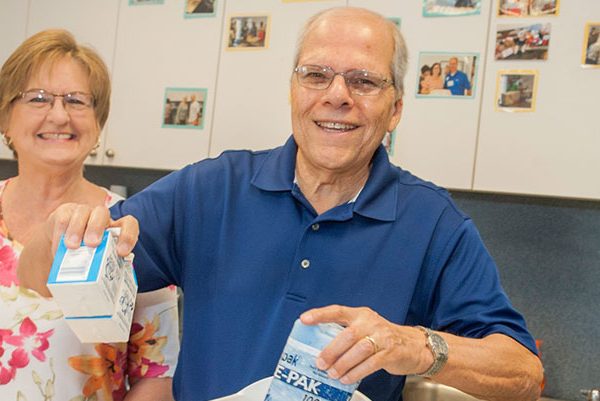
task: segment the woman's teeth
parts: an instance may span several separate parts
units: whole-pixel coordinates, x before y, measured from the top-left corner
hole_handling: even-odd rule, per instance
[[[54,140],[66,140],[71,139],[75,136],[73,134],[59,133],[41,133],[43,134],[38,134],[38,138],[39,137],[43,139]]]

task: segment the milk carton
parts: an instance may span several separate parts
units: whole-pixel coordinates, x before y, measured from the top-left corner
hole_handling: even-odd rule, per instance
[[[355,383],[347,385],[341,383],[337,380],[329,377],[326,372],[316,368],[316,359],[321,350],[326,346],[343,330],[342,326],[332,323],[309,326],[302,324],[300,320],[296,320],[274,373],[265,401],[348,401],[360,383]]]
[[[65,321],[82,343],[97,342],[128,342],[135,305],[137,290],[137,282],[134,271],[130,263],[125,265],[122,283],[116,301],[110,314],[105,315],[85,316],[65,316]]]
[[[127,258],[119,257],[116,250],[117,232],[108,229],[103,235],[100,245],[96,249],[83,244],[77,249],[68,249],[61,238],[49,276],[47,285],[55,300],[61,308],[68,324],[82,342],[116,342],[127,341],[131,324],[137,291],[137,281],[132,266],[133,254]]]

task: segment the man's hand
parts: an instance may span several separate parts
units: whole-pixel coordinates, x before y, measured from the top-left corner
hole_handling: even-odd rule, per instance
[[[136,244],[139,233],[139,227],[136,219],[131,216],[125,216],[120,219],[113,221],[107,208],[103,206],[93,207],[81,204],[69,203],[60,206],[50,215],[44,224],[35,231],[30,240],[26,243],[19,259],[18,276],[21,285],[35,290],[44,296],[51,296],[46,284],[48,276],[61,236],[65,234],[65,245],[72,250],[78,248],[83,240],[86,245],[94,247],[99,245],[105,229],[111,227],[120,227],[120,233],[117,244],[117,253],[121,256],[127,256]]]
[[[427,346],[426,337],[422,331],[415,327],[397,325],[388,321],[367,307],[355,308],[334,305],[307,311],[299,317],[304,324],[337,323],[346,327],[319,355],[316,362],[318,368],[327,371],[330,376],[346,384],[355,382],[381,369],[393,375],[419,374],[427,371],[433,363],[433,354]],[[543,369],[538,357],[522,345],[507,335],[496,333],[478,339],[462,337],[443,332],[437,332],[449,345],[449,360],[433,380],[457,388],[477,398],[494,401],[537,400],[540,395],[540,386],[543,376]]]
[[[301,315],[300,319],[305,324],[314,324],[331,322],[340,324],[346,327],[320,354],[317,360],[317,367],[328,372],[331,377],[338,379],[345,384],[353,383],[381,369],[385,369],[389,374],[402,375],[425,372],[433,362],[433,357],[431,353],[426,347],[426,339],[422,331],[413,327],[396,325],[388,321],[369,308],[353,308],[336,305],[326,307],[309,310]]]

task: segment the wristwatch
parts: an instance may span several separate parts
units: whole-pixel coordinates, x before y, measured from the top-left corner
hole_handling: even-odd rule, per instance
[[[427,346],[433,354],[434,361],[427,371],[417,375],[424,377],[431,377],[437,374],[445,365],[448,359],[448,346],[445,340],[439,335],[428,328],[420,326],[415,326],[426,334]]]

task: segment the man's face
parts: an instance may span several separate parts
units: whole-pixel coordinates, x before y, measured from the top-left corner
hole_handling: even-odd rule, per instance
[[[322,90],[306,88],[300,85],[294,73],[291,86],[292,122],[294,137],[298,145],[297,168],[305,167],[316,173],[332,173],[336,175],[348,175],[367,168],[374,152],[381,142],[386,131],[392,131],[400,120],[402,100],[395,100],[394,86],[387,86],[376,95],[362,96],[350,92],[342,76],[336,74],[329,88]],[[372,16],[358,13],[354,9],[330,14],[316,23],[308,34],[299,58],[299,65],[313,65],[328,66],[338,73],[354,69],[362,69],[377,73],[381,76],[392,80],[390,68],[393,51],[393,40],[387,26],[382,25],[380,20]]]
[[[449,65],[450,71],[451,73],[455,73],[457,71],[458,63],[457,59],[455,58],[451,58],[449,61]]]

